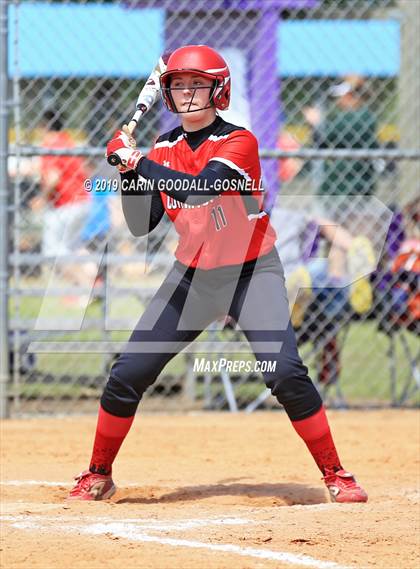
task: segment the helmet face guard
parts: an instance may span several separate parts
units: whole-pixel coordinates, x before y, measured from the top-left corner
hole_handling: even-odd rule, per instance
[[[230,97],[230,73],[226,62],[220,54],[209,46],[203,45],[189,45],[177,49],[169,57],[166,70],[160,77],[161,96],[165,105],[171,112],[178,113],[185,113],[198,111],[213,107],[221,110],[225,110],[229,107]],[[191,88],[192,94],[191,100],[187,111],[178,111],[174,102],[170,87],[172,76],[178,73],[193,73],[211,80],[214,86],[210,88],[208,105],[199,109],[191,109],[197,89],[208,88],[210,87],[201,87]]]
[[[179,69],[168,71],[161,75],[160,79],[161,93],[163,101],[168,110],[177,114],[182,114],[200,111],[214,107],[216,107],[215,97],[219,91],[223,88],[224,80],[223,76],[219,75],[215,75],[195,69]],[[177,90],[181,91],[185,90],[185,87],[170,87],[173,75],[181,73],[191,73],[213,80],[213,86],[192,87],[188,89],[193,93],[188,107],[188,109],[184,111],[178,110],[175,103],[171,92]],[[197,91],[205,89],[209,91],[209,103],[204,107],[191,110],[191,105],[192,105]]]

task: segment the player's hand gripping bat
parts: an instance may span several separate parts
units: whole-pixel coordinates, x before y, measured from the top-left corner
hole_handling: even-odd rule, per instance
[[[130,145],[135,149],[136,143],[133,134],[138,123],[142,117],[144,115],[151,109],[158,97],[160,90],[160,75],[166,71],[166,65],[170,55],[170,53],[165,53],[160,58],[141,91],[138,97],[136,105],[136,110],[130,122],[122,127],[122,131],[129,137]],[[110,165],[115,166],[119,165],[122,162],[117,154],[112,154],[108,156],[107,160]]]

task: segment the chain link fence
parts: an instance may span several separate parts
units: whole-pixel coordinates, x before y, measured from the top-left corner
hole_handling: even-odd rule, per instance
[[[121,210],[117,177],[103,157],[104,145],[118,127],[132,116],[137,95],[161,53],[189,43],[209,44],[222,52],[230,66],[233,85],[232,108],[221,116],[227,120],[251,128],[259,140],[266,191],[266,204],[279,238],[277,244],[285,269],[294,325],[301,351],[316,383],[330,405],[412,405],[418,403],[419,263],[419,80],[420,3],[413,0],[198,0],[139,0],[135,2],[3,2],[3,46],[8,45],[7,78],[1,111],[8,115],[7,192],[2,194],[7,202],[7,275],[2,279],[3,293],[7,281],[8,319],[4,313],[9,374],[2,363],[9,413],[89,411],[95,409],[113,360],[171,265],[177,237],[169,222],[163,221],[151,236],[137,239],[130,235]],[[190,350],[175,356],[144,399],[146,409],[254,409],[274,406],[242,335],[232,321],[205,331],[201,339],[219,347],[216,352],[200,354]],[[159,103],[144,118],[136,134],[139,147],[149,148],[157,136],[177,123]],[[58,187],[61,198],[53,200]]]

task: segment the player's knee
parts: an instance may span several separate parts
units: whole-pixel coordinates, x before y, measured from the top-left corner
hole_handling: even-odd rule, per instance
[[[301,361],[291,361],[287,363],[284,362],[278,372],[271,374],[265,378],[266,384],[270,388],[272,393],[284,407],[288,415],[291,420],[298,420],[307,417],[320,408],[322,401],[318,392],[308,375],[308,371]]]
[[[129,417],[134,415],[136,411],[141,397],[133,386],[122,381],[118,377],[111,375],[106,385],[101,398],[101,406],[108,412],[114,415],[122,417]]]
[[[295,398],[297,393],[302,390],[302,386],[311,382],[307,374],[307,369],[302,363],[291,361],[289,362],[283,362],[276,371],[264,374],[265,383],[270,389],[273,395],[278,399],[281,404],[287,404],[288,401]]]
[[[155,380],[158,374],[158,370],[155,365],[146,358],[145,361],[139,362],[138,359],[133,359],[122,355],[113,366],[101,400],[103,407],[108,411],[119,416],[130,416],[134,414],[141,399],[145,391]]]

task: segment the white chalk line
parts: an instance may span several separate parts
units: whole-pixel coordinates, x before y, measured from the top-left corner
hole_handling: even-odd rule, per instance
[[[0,481],[0,485],[5,486],[37,486],[58,487],[62,486],[67,487],[72,487],[76,483],[67,481],[63,482],[55,481],[33,480],[7,480],[3,481]],[[122,482],[120,487],[139,487],[139,483],[126,483]]]
[[[165,532],[169,530],[176,531],[187,531],[193,529],[211,526],[244,525],[252,524],[257,522],[244,518],[233,517],[213,518],[185,519],[177,520],[164,520],[156,521],[148,519],[130,518],[124,518],[112,523],[108,516],[83,516],[84,518],[94,525],[106,526],[108,528],[116,524],[119,527],[137,526],[150,531]],[[46,516],[34,515],[28,516],[27,513],[15,515],[9,513],[1,516],[1,520],[11,522],[15,525],[20,523],[22,527],[36,523],[49,522],[54,524],[58,521],[66,521],[65,528],[73,527],[74,516],[65,515],[55,516]],[[109,533],[109,529],[105,530]]]
[[[287,552],[249,547],[243,547],[233,544],[214,544],[195,540],[181,539],[152,535],[143,530],[157,532],[180,531],[211,526],[244,525],[259,523],[255,521],[236,517],[179,520],[174,523],[173,521],[159,522],[138,519],[134,520],[120,520],[112,522],[103,518],[88,517],[89,523],[82,525],[73,525],[74,518],[67,516],[48,516],[50,517],[20,515],[16,516],[4,515],[2,520],[11,522],[12,527],[24,530],[42,530],[47,531],[52,528],[45,523],[50,522],[54,524],[54,531],[85,533],[89,535],[110,535],[134,541],[179,547],[198,549],[203,549],[211,551],[282,562],[288,564],[319,569],[350,569],[333,562],[320,560],[304,554],[296,554]]]

